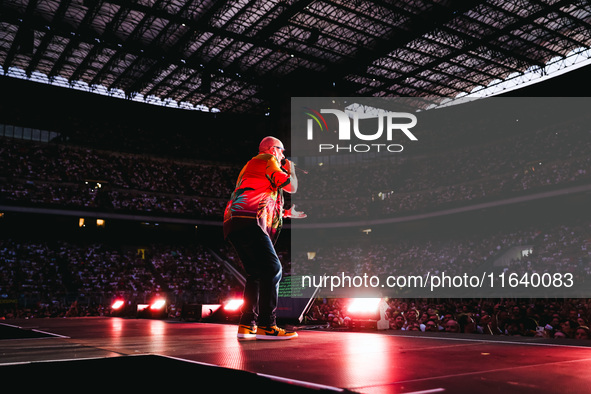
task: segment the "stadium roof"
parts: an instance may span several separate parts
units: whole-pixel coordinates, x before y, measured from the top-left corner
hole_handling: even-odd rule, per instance
[[[425,107],[447,99],[465,96],[513,81],[521,84],[531,74],[540,76],[588,59],[591,42],[591,5],[586,1],[522,0],[348,0],[234,0],[0,0],[0,60],[4,74],[152,103],[169,104],[182,108],[243,113],[264,113],[278,94],[394,97],[409,96],[426,98]]]

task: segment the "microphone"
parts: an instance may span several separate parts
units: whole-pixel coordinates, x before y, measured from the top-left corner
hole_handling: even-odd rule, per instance
[[[308,174],[309,172],[294,165],[296,171],[299,171],[303,173],[304,174]],[[281,165],[282,167],[286,165],[288,161],[285,157],[283,160],[282,158]]]

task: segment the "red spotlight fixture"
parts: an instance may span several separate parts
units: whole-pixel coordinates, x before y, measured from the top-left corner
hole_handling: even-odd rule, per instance
[[[372,315],[377,313],[379,304],[382,298],[356,298],[352,299],[348,307],[349,314],[360,315]]]
[[[111,305],[112,310],[120,310],[124,305],[124,301],[120,299],[113,301],[112,307]]]
[[[153,311],[160,311],[164,309],[166,305],[166,301],[165,300],[161,298],[156,298],[150,305],[150,310]]]
[[[137,317],[140,318],[156,318],[154,319],[165,318],[167,315],[167,309],[166,300],[161,297],[156,297],[147,304],[137,304]]]
[[[379,309],[381,298],[356,298],[352,299],[347,309],[347,313],[351,320],[351,328],[377,328],[377,323],[380,319],[380,311]]]
[[[241,306],[243,305],[244,301],[243,299],[231,299],[226,301],[223,307],[223,308],[225,312],[235,312],[240,311]]]
[[[215,321],[232,322],[237,322],[241,315],[241,309],[244,302],[243,298],[230,298],[224,301],[223,300],[221,307],[209,317],[209,320]]]
[[[129,314],[129,306],[123,298],[115,298],[111,304],[111,308],[110,312],[111,316],[116,316],[120,317]]]

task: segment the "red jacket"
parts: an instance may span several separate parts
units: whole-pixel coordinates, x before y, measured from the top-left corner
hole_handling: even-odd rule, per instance
[[[275,242],[279,234],[283,220],[283,199],[282,188],[290,183],[290,175],[285,169],[281,168],[277,160],[273,155],[262,153],[248,161],[239,174],[235,189],[225,209],[224,218],[224,236],[226,237],[233,231],[247,227],[257,225]]]

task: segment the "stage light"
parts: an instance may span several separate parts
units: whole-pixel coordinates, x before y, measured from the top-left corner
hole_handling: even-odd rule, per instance
[[[155,319],[166,318],[167,314],[166,299],[161,297],[157,297],[152,300],[149,304],[137,304],[136,308],[137,318],[153,318]]]
[[[225,312],[234,312],[239,311],[244,302],[243,299],[229,299],[225,304],[223,308]]]
[[[118,310],[121,309],[124,305],[124,301],[122,300],[117,300],[112,304],[111,308],[114,310]]]
[[[114,299],[111,305],[110,315],[114,317],[122,317],[130,314],[130,305],[122,298],[117,298],[115,299]]]
[[[214,320],[217,315],[222,312],[222,304],[184,304],[181,309],[181,319],[189,321],[189,320],[198,321],[204,320],[209,321]]]
[[[382,329],[378,327],[378,323],[381,319],[380,314],[380,306],[381,298],[355,298],[357,299],[352,299],[347,309],[347,315],[350,319],[350,327],[353,329]]]
[[[150,310],[155,311],[161,310],[165,307],[166,301],[163,299],[155,299],[150,306]]]
[[[355,315],[372,315],[377,313],[379,304],[382,298],[357,298],[352,300],[348,307],[348,313]]]

